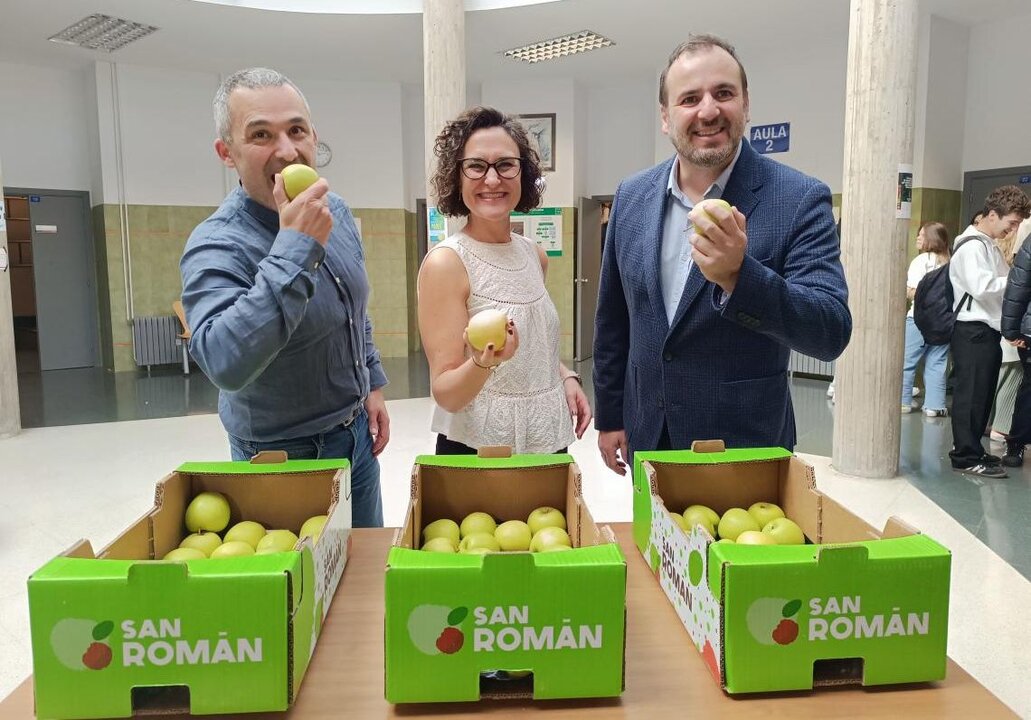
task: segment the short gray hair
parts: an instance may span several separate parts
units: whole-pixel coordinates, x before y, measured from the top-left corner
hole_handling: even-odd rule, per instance
[[[231,143],[231,121],[229,107],[229,102],[232,92],[238,88],[259,89],[257,88],[288,86],[292,87],[300,97],[310,118],[310,106],[300,89],[288,78],[278,71],[266,68],[256,67],[237,71],[223,81],[216,92],[213,102],[213,110],[216,133],[227,145]]]

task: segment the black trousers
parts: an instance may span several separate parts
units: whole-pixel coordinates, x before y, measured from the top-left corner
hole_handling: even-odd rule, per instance
[[[478,450],[459,442],[450,439],[442,434],[438,433],[436,442],[435,455],[476,455]],[[555,452],[555,454],[565,454],[569,448],[564,448]]]
[[[1017,348],[1022,364],[1023,376],[1015,398],[1011,430],[1007,444],[1017,446],[1025,445],[1031,442],[1031,351],[1024,348]]]
[[[953,468],[963,468],[978,464],[986,453],[982,444],[982,437],[990,415],[1002,359],[1001,334],[983,322],[956,322],[950,345],[954,370],[954,380],[952,413],[953,449],[949,454]]]

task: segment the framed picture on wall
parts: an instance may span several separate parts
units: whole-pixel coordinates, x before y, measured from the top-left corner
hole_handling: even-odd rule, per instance
[[[531,142],[540,155],[541,169],[545,171],[555,171],[555,131],[556,113],[548,114],[522,114],[517,116],[523,124],[527,131]]]

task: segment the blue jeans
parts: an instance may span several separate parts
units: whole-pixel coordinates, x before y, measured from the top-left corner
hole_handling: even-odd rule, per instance
[[[367,414],[363,408],[349,426],[339,425],[329,431],[306,437],[264,442],[245,440],[229,434],[232,459],[237,461],[250,459],[261,450],[284,450],[292,460],[346,458],[351,462],[352,519],[353,527],[383,527],[382,501],[380,487],[380,468],[377,458],[372,455],[372,438],[369,430]]]
[[[925,390],[924,408],[930,410],[945,410],[946,368],[949,345],[927,345],[912,317],[907,317],[905,329],[905,353],[901,402],[902,406],[909,406],[912,402],[916,369],[921,359],[924,359],[924,370],[923,374]]]

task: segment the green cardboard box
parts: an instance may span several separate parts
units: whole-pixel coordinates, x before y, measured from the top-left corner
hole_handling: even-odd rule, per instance
[[[815,488],[814,468],[789,452],[779,448],[724,450],[719,442],[712,451],[637,452],[634,465],[634,539],[717,682],[729,693],[799,690],[834,684],[878,685],[940,680],[945,677],[951,554],[942,545],[892,517],[880,533]],[[809,542],[803,545],[764,546],[717,543],[701,525],[686,532],[673,522],[668,511],[681,512],[690,504],[704,504],[721,514],[731,507],[748,507],[759,500],[777,503],[803,530]]]
[[[610,528],[595,524],[581,496],[581,474],[569,455],[498,457],[419,456],[413,469],[409,509],[388,556],[385,578],[385,696],[392,703],[474,701],[488,697],[531,697],[541,699],[619,696],[624,684],[626,561]],[[548,553],[513,552],[482,555],[449,554],[419,551],[422,527],[435,520],[447,517],[459,522],[470,512],[485,511],[500,521],[526,518],[539,506],[552,506],[563,510],[574,550]]]
[[[97,554],[85,539],[35,572],[28,581],[36,713],[39,718],[90,718],[187,711],[197,714],[284,710],[294,701],[347,559],[351,528],[350,469],[346,459],[255,464],[243,462],[186,463],[158,483],[153,508]],[[318,542],[303,538],[292,551],[245,557],[170,562],[155,560],[177,546],[184,534],[183,515],[192,496],[210,490],[224,493],[232,506],[230,525],[242,519],[256,520],[269,528],[298,529],[309,516],[330,515]]]

